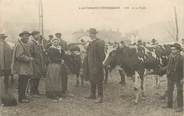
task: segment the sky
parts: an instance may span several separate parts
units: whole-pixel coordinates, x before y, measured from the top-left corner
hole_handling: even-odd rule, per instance
[[[44,8],[44,28],[46,31],[49,30],[49,33],[61,32],[67,35],[71,34],[74,31],[81,29],[87,29],[91,27],[94,27],[98,29],[107,29],[118,30],[124,33],[144,27],[144,26],[160,22],[167,22],[172,21],[174,17],[173,14],[173,7],[176,6],[179,15],[178,17],[181,22],[184,18],[183,19],[184,5],[184,0],[42,0]],[[7,31],[6,27],[11,27],[11,31],[18,33],[19,32],[25,30],[33,30],[31,29],[38,30],[38,0],[0,0],[0,32]],[[82,7],[115,7],[113,6],[121,8],[119,9],[79,9]],[[132,9],[136,7],[137,9]]]

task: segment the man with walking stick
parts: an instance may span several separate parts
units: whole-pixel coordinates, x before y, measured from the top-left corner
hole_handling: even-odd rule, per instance
[[[18,84],[18,101],[21,103],[28,103],[29,101],[26,97],[26,95],[25,94],[28,82],[28,81],[31,77],[33,74],[33,70],[32,63],[33,59],[31,55],[30,46],[28,43],[30,35],[32,35],[29,32],[25,31],[19,34],[19,36],[20,38],[17,43],[14,49],[13,56],[13,60],[12,64],[13,70],[12,72],[19,75]]]

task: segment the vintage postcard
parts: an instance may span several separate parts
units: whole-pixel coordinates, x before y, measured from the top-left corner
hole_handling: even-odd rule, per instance
[[[0,116],[97,116],[184,116],[183,102],[184,66],[184,0],[0,0]]]

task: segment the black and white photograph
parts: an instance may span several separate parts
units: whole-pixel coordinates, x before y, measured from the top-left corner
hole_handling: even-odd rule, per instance
[[[183,100],[184,86],[184,0],[0,0],[0,116],[184,116]]]

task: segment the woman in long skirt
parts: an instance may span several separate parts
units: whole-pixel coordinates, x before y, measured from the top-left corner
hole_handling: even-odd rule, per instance
[[[64,62],[62,58],[64,54],[59,46],[59,41],[58,39],[54,39],[53,41],[52,39],[52,46],[48,49],[47,53],[48,52],[49,63],[48,65],[46,77],[47,77],[46,86],[46,96],[49,98],[53,99],[57,99],[61,97],[62,97],[62,89],[63,91],[62,84],[62,78],[66,76],[66,71],[64,69]]]

